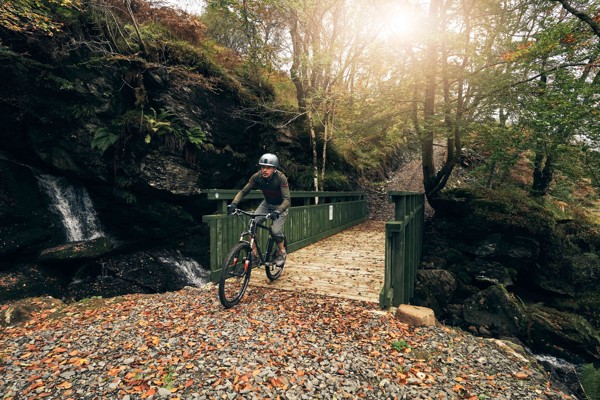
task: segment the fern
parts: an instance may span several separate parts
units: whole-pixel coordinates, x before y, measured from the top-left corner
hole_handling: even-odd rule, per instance
[[[582,367],[581,373],[581,385],[585,394],[589,400],[600,400],[600,369],[596,369],[593,364],[587,364]]]
[[[115,188],[114,187],[113,192],[114,196],[121,199],[126,203],[131,205],[137,203],[137,197],[133,193],[126,190],[123,190]]]
[[[79,119],[83,118],[88,119],[94,118],[96,114],[94,108],[89,106],[77,104],[78,105],[73,106],[71,110],[71,113],[74,118]]]
[[[110,132],[110,131],[105,128],[99,128],[95,133],[91,145],[92,149],[98,149],[103,155],[106,150],[117,142],[119,138],[119,136]]]
[[[200,128],[196,127],[186,131],[186,136],[190,143],[194,144],[197,148],[202,148],[202,146],[207,140],[207,136],[205,132]]]
[[[158,116],[155,109],[151,108],[153,114],[152,116],[144,115],[144,119],[146,128],[148,132],[145,139],[146,144],[151,142],[151,137],[154,133],[154,135],[162,136],[163,134],[172,132],[174,129],[171,122],[168,120],[174,115],[170,111],[162,109]]]

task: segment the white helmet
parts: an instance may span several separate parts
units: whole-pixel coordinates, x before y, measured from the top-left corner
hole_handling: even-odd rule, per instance
[[[278,168],[279,164],[278,157],[273,154],[269,153],[266,153],[261,156],[259,160],[259,165],[264,166],[271,166],[277,168]]]

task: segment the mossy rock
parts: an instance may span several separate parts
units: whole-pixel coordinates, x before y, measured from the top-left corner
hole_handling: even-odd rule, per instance
[[[523,304],[512,294],[507,291],[505,285],[494,285],[476,294],[465,301],[463,309],[463,318],[466,323],[478,327],[484,327],[489,330],[494,334],[500,336],[520,336],[527,325],[527,316]]]
[[[534,282],[540,287],[546,290],[565,295],[579,297],[586,293],[594,293],[600,291],[600,257],[594,253],[580,253],[571,255],[566,254],[562,259],[557,261],[538,266],[535,271],[534,275]]]
[[[113,241],[105,237],[95,239],[91,240],[74,242],[66,244],[43,250],[40,255],[39,260],[41,262],[53,262],[51,263],[61,262],[83,260],[87,260],[101,257],[114,249],[115,245]]]
[[[530,321],[525,339],[535,351],[547,353],[559,357],[580,362],[598,361],[600,357],[600,332],[596,329],[584,318],[578,315],[553,309],[539,304],[527,306],[527,311]]]
[[[433,204],[437,214],[441,218],[452,222],[445,229],[450,231],[454,229],[454,235],[459,234],[462,241],[473,241],[480,240],[482,236],[496,234],[512,237],[520,236],[538,241],[542,246],[540,254],[544,257],[543,263],[547,260],[560,260],[564,255],[573,253],[576,249],[558,228],[557,223],[552,213],[533,200],[517,192],[503,191],[493,191],[485,189],[470,189],[462,188],[445,191]]]
[[[548,306],[571,313],[583,316],[595,329],[600,330],[600,313],[597,311],[600,310],[600,291],[593,291],[595,292],[581,293],[576,297],[556,296],[551,298],[546,302]]]

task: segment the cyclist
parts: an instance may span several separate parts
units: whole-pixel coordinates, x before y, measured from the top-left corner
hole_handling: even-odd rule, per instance
[[[281,266],[285,263],[286,254],[284,243],[283,227],[291,204],[291,198],[287,178],[282,172],[278,171],[279,161],[277,156],[270,153],[266,153],[261,156],[259,160],[260,170],[250,177],[248,182],[227,207],[228,214],[232,212],[237,208],[237,206],[252,189],[261,189],[266,200],[263,200],[255,211],[256,214],[270,214],[270,217],[273,221],[271,228],[271,235],[278,245],[278,254],[276,258],[276,265]],[[265,217],[260,217],[257,222],[265,221]]]

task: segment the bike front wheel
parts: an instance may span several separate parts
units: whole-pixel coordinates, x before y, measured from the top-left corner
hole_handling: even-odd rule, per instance
[[[266,274],[269,280],[273,281],[279,278],[283,270],[285,264],[285,260],[279,265],[277,265],[276,260],[277,256],[279,252],[278,246],[274,242],[273,247],[270,254],[268,258],[269,262],[267,262],[266,269]],[[287,241],[288,240],[284,239],[284,248],[287,254]]]
[[[219,299],[225,308],[230,308],[238,304],[244,294],[249,282],[251,273],[251,248],[248,243],[242,242],[237,244],[231,249],[224,262],[221,273],[219,283]]]

